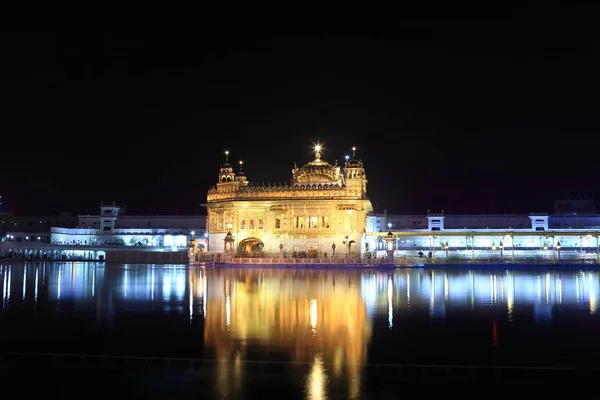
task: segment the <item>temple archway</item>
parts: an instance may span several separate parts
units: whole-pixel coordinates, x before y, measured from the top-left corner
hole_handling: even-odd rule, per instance
[[[262,255],[264,251],[264,243],[260,239],[256,238],[248,238],[241,241],[238,246],[238,254],[243,257],[252,257],[252,256],[256,257]]]

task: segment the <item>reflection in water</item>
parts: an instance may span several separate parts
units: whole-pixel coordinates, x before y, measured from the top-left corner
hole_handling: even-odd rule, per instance
[[[600,291],[600,275],[598,271],[537,270],[531,271],[471,271],[399,270],[392,274],[368,271],[269,269],[229,269],[204,271],[202,267],[191,268],[165,265],[130,265],[108,266],[92,263],[75,262],[67,263],[0,264],[1,308],[5,310],[24,302],[28,304],[43,300],[52,302],[59,311],[62,302],[87,301],[101,297],[103,307],[111,303],[127,308],[160,304],[167,311],[185,312],[191,317],[216,315],[207,321],[207,339],[212,340],[215,332],[231,330],[224,342],[255,340],[264,342],[288,338],[277,343],[294,343],[292,352],[296,360],[313,360],[315,352],[309,351],[296,339],[309,340],[313,349],[318,350],[334,337],[342,337],[354,346],[363,339],[368,340],[370,327],[365,320],[385,314],[390,328],[394,327],[394,319],[399,312],[427,309],[432,317],[445,318],[447,309],[472,309],[476,307],[505,307],[509,319],[514,317],[515,307],[532,306],[540,318],[552,318],[552,306],[561,305],[585,308],[593,315],[597,310],[597,302]],[[358,345],[353,352],[345,355],[346,362],[362,360],[364,355]],[[208,291],[211,296],[204,302],[204,295]]]
[[[372,331],[378,328],[378,336],[400,349],[402,337],[388,336],[408,332],[412,327],[406,316],[423,316],[433,324],[442,319],[451,320],[453,315],[485,315],[490,317],[485,328],[494,346],[501,350],[507,324],[517,325],[528,315],[539,323],[551,321],[562,315],[596,320],[600,278],[599,271],[565,270],[476,270],[397,270],[392,273],[381,271],[270,269],[205,269],[201,267],[161,265],[118,265],[72,262],[64,263],[0,264],[0,310],[4,315],[13,312],[50,316],[54,314],[75,315],[82,319],[94,313],[97,323],[109,326],[117,323],[117,317],[137,315],[176,315],[181,317],[168,323],[189,325],[197,321],[204,330],[204,356],[218,359],[215,389],[224,397],[235,397],[251,379],[246,376],[244,360],[268,359],[296,362],[295,371],[302,374],[307,399],[326,398],[333,382],[344,380],[345,397],[358,397],[361,392],[362,365],[367,361],[367,350],[382,342],[371,343]],[[172,333],[166,340],[176,341],[182,337]],[[190,339],[201,345],[201,337]],[[148,333],[139,327],[139,336]],[[402,351],[412,351],[405,344]]]
[[[12,310],[23,311],[23,306],[31,306],[34,310],[40,302],[57,312],[61,312],[64,305],[70,305],[64,312],[73,312],[73,306],[92,305],[97,313],[107,316],[110,321],[115,312],[132,310],[144,312],[161,308],[161,312],[188,313],[190,320],[197,315],[204,315],[204,295],[206,288],[203,269],[199,268],[188,269],[184,266],[132,265],[106,266],[102,264],[79,262],[36,263],[0,265],[0,280],[2,296],[1,310],[8,312]]]
[[[220,360],[231,360],[241,356],[254,358],[258,355],[248,355],[248,349],[260,346],[270,359],[292,360],[302,367],[307,363],[311,365],[306,380],[306,391],[310,398],[324,398],[330,372],[337,378],[344,376],[360,376],[360,365],[366,362],[367,347],[371,336],[371,322],[367,319],[366,305],[361,296],[360,271],[339,271],[272,269],[249,269],[234,269],[212,270],[207,272],[208,291],[207,302],[208,313],[205,329],[205,346],[213,350],[216,358]],[[225,382],[219,395],[224,396],[231,387],[227,369],[221,367],[219,382]],[[350,388],[350,397],[356,397],[361,386],[354,379]],[[324,364],[331,364],[334,371],[328,371]]]

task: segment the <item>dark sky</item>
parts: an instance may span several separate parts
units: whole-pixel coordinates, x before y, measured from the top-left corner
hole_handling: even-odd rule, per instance
[[[449,13],[435,16],[410,15],[360,35],[344,29],[292,36],[283,31],[245,27],[238,30],[150,31],[31,33],[2,34],[0,42],[2,165],[0,188],[5,210],[25,214],[43,214],[64,211],[95,212],[101,200],[127,204],[129,213],[202,213],[208,187],[215,183],[218,166],[227,147],[235,161],[243,158],[250,181],[289,181],[294,160],[300,165],[312,160],[311,144],[318,139],[325,146],[323,157],[333,163],[356,145],[369,177],[369,194],[377,212],[420,213],[444,209],[448,213],[491,213],[551,211],[554,199],[593,196],[600,199],[598,176],[600,66],[597,25],[599,7],[559,5],[549,2],[520,8]]]

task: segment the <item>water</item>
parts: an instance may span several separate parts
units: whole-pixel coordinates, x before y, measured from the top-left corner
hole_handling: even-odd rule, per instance
[[[0,266],[0,352],[20,352],[212,359],[198,370],[128,368],[126,380],[120,366],[117,380],[113,369],[111,383],[127,381],[127,388],[142,387],[155,394],[163,388],[177,388],[221,398],[253,397],[266,390],[292,389],[288,398],[300,398],[355,398],[380,389],[373,383],[379,375],[363,365],[368,364],[520,365],[525,366],[596,366],[600,348],[599,272],[574,269],[542,270],[440,270],[398,269],[394,271],[236,268],[218,269],[172,265],[106,265],[90,263],[31,263]],[[90,364],[73,371],[78,380],[107,378],[107,368],[88,372]],[[68,360],[61,366],[35,363],[41,371],[72,366]],[[248,361],[278,361],[284,364],[247,363]],[[30,364],[24,367],[31,374],[35,368]]]

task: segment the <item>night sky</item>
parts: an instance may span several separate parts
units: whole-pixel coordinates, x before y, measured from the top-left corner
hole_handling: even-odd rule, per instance
[[[199,30],[182,32],[149,31],[33,33],[7,33],[0,36],[2,164],[0,187],[4,210],[21,214],[74,213],[95,213],[101,200],[127,205],[128,214],[202,214],[207,189],[213,184],[225,149],[230,149],[232,161],[244,160],[244,170],[252,182],[289,181],[294,161],[301,165],[313,159],[312,145],[316,140],[324,145],[323,158],[334,164],[355,146],[366,167],[369,194],[376,212],[419,213],[444,209],[446,213],[490,213],[551,212],[554,199],[595,197],[600,201],[598,173],[600,66],[597,25],[599,7],[544,5],[475,11],[467,15],[449,13],[433,17],[409,16],[361,34],[344,29],[293,36],[281,29]]]

